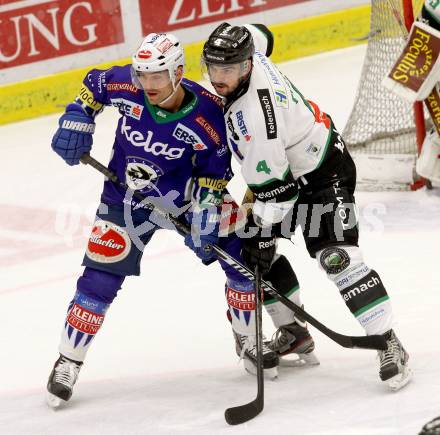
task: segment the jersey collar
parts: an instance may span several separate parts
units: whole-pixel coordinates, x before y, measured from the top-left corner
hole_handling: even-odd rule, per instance
[[[185,88],[186,91],[190,92],[193,96],[193,98],[190,103],[189,103],[178,111],[174,113],[168,111],[159,107],[160,106],[151,105],[149,102],[144,92],[144,98],[145,104],[150,114],[156,123],[161,124],[172,122],[180,119],[184,117],[194,110],[198,102],[198,98],[195,93]]]

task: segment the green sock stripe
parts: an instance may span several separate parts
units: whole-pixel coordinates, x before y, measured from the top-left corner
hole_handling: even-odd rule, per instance
[[[390,296],[386,295],[382,297],[378,299],[377,299],[369,304],[353,313],[356,318],[368,310],[381,303],[389,299],[389,297]]]
[[[299,284],[290,289],[286,294],[284,294],[285,297],[289,297],[294,293],[299,290],[300,287]],[[280,301],[274,298],[267,301],[264,301],[264,305],[269,305]]]

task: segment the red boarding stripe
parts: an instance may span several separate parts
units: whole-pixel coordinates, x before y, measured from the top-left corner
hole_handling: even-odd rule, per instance
[[[151,0],[139,0],[139,4],[143,35],[159,30],[163,31],[191,27],[196,28],[202,24],[216,21],[220,22],[225,21],[229,18],[236,17],[282,7],[290,6],[296,3],[304,3],[309,0],[240,0],[236,1],[216,0],[202,0],[160,0],[160,7],[154,8],[154,13],[152,13],[152,4]]]
[[[77,0],[54,0],[26,6],[20,5],[27,2],[17,2],[16,7],[10,7],[0,13],[0,20],[2,28],[2,34],[8,36],[0,38],[0,69],[26,64],[117,44],[125,42],[122,26],[121,9],[119,0],[105,1],[82,2]]]

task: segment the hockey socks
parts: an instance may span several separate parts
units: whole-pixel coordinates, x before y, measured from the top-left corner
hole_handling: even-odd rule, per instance
[[[298,306],[302,306],[300,298],[300,289],[298,280],[289,262],[285,256],[280,255],[272,265],[268,273],[264,275],[263,279],[274,287],[282,294]],[[279,328],[281,326],[290,324],[295,321],[295,316],[291,309],[287,307],[269,294],[265,293],[264,298],[264,306],[266,310],[271,317],[275,327]]]
[[[391,305],[386,291],[381,279],[376,271],[369,268],[364,262],[360,249],[353,246],[332,246],[317,253],[317,258],[321,267],[327,274],[328,278],[332,280],[337,286],[344,301],[349,309],[365,330],[368,335],[383,334],[391,329],[393,320]]]
[[[103,323],[106,311],[110,304],[98,301],[77,291],[72,302],[70,303],[59,347],[60,354],[72,360],[82,362],[84,359],[91,342]]]

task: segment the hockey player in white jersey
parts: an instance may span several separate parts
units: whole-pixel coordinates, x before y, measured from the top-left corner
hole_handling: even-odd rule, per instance
[[[277,236],[290,237],[300,223],[309,254],[316,259],[319,267],[338,288],[347,306],[368,334],[384,334],[388,345],[387,350],[379,352],[380,362],[380,378],[394,390],[403,387],[409,380],[408,355],[393,330],[393,316],[389,297],[379,275],[365,263],[359,246],[354,194],[356,179],[356,169],[341,137],[336,130],[330,117],[311,101],[307,101],[290,80],[279,71],[269,58],[273,45],[273,38],[269,30],[263,25],[232,26],[224,22],[213,31],[204,45],[202,59],[207,74],[217,93],[224,98],[224,112],[230,150],[240,165],[242,174],[255,199],[248,225],[258,227],[259,231],[255,236],[244,240],[242,255],[248,266],[252,268],[257,264],[264,270],[268,269],[275,255]],[[268,346],[281,353],[285,342],[290,340],[289,326],[282,325]]]
[[[173,34],[153,34],[147,36],[133,55],[132,64],[103,70],[94,69],[86,74],[79,95],[60,118],[58,128],[52,140],[52,149],[70,165],[79,164],[81,155],[91,150],[95,120],[105,106],[117,106],[120,114],[109,168],[132,188],[151,199],[160,197],[161,205],[175,215],[191,206],[192,212],[178,216],[192,224],[192,233],[185,236],[185,243],[207,264],[216,260],[211,244],[216,244],[241,263],[241,239],[229,228],[238,227],[245,218],[240,216],[239,208],[225,191],[226,183],[232,176],[221,100],[196,83],[183,77],[184,55],[182,45]],[[126,276],[139,275],[142,255],[151,238],[161,227],[162,221],[138,205],[138,199],[126,197],[124,190],[108,179],[104,183],[101,201],[83,261],[85,268],[78,280],[74,297],[69,305],[58,349],[60,354],[49,377],[47,386],[49,405],[56,407],[69,400],[86,356],[105,319],[108,310],[123,285]],[[225,294],[237,352],[249,372],[256,372],[255,305],[253,298],[253,283],[228,264],[219,260],[226,276]],[[298,281],[287,259],[280,254],[264,276],[280,293],[294,301],[298,290]],[[314,342],[307,329],[301,328],[289,342],[286,351],[302,355],[310,360],[313,356]],[[275,300],[269,301],[269,311],[276,327],[293,321],[292,311]],[[263,365],[266,375],[276,376],[280,355],[263,344]],[[141,225],[145,232],[137,233]],[[164,280],[163,295],[167,291]]]

